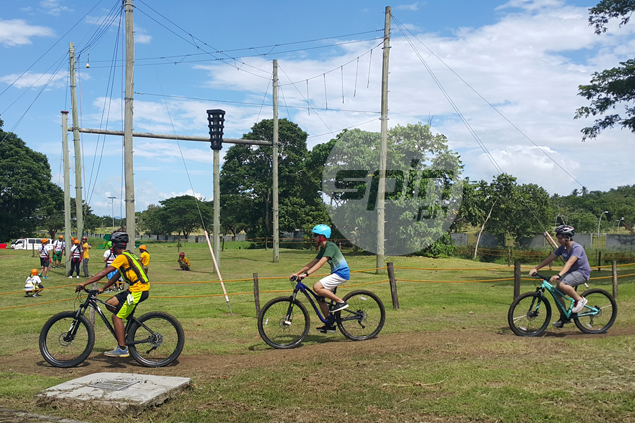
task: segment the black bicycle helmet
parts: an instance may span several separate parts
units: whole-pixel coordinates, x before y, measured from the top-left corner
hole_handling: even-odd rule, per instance
[[[111,235],[111,240],[113,247],[126,248],[127,244],[128,244],[129,240],[128,234],[124,232],[116,232]]]
[[[575,232],[575,230],[572,226],[564,225],[560,225],[555,229],[556,234],[562,235],[566,237],[573,237]]]

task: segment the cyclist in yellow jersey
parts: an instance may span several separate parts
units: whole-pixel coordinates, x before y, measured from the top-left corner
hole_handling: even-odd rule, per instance
[[[100,280],[110,273],[115,272],[110,278],[104,287],[99,289],[99,294],[119,280],[120,275],[128,284],[128,290],[119,293],[106,301],[109,310],[113,312],[112,318],[118,345],[113,351],[109,351],[104,354],[110,357],[128,357],[129,353],[125,341],[125,330],[123,319],[128,317],[137,304],[148,298],[150,286],[147,276],[143,270],[143,266],[133,254],[125,250],[129,240],[128,235],[122,232],[112,233],[111,239],[113,251],[117,256],[111,264],[94,276],[82,283],[77,285],[76,291],[80,291],[87,285]]]

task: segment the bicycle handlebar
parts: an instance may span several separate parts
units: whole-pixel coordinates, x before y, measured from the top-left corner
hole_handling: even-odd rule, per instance
[[[541,278],[541,279],[549,281],[550,279],[550,277],[544,276],[538,273],[535,273],[533,276],[537,278]]]

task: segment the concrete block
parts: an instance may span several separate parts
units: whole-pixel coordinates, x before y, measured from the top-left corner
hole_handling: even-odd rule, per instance
[[[606,234],[606,250],[608,251],[631,252],[635,251],[635,236],[631,235]]]
[[[87,402],[94,408],[104,410],[110,410],[114,408],[126,414],[137,415],[149,407],[159,405],[171,397],[181,392],[190,385],[190,378],[159,376],[124,373],[95,373],[51,387],[34,396],[45,404],[64,406],[85,407]]]

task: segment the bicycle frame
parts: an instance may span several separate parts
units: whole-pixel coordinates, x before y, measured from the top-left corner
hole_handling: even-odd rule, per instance
[[[315,304],[320,298],[324,298],[317,294],[299,280],[297,280],[292,296],[292,300],[295,300],[296,300],[298,292],[302,292],[306,297],[309,301],[320,321],[325,324],[333,323],[335,321],[334,314],[335,313],[331,313],[328,318],[323,317],[320,308]],[[293,301],[290,304],[289,309],[286,316],[288,322],[292,313],[293,305]],[[315,299],[315,301],[311,297],[312,295]],[[332,305],[333,301],[332,299],[330,305]]]
[[[115,339],[116,341],[116,334],[114,328],[102,311],[97,303],[103,303],[108,309],[108,305],[104,301],[97,299],[96,294],[86,290],[89,294],[84,303],[80,305],[76,313],[76,320],[81,315],[85,314],[85,311],[90,307],[97,312],[106,326]],[[133,322],[138,322],[134,317],[134,313],[136,310],[136,305],[135,308],[127,318],[127,320],[124,332],[126,339],[127,337],[128,331]],[[74,339],[78,326],[70,328],[69,332]],[[135,344],[126,342],[126,345]]]
[[[565,318],[570,319],[574,313],[573,314],[573,310],[574,302],[572,298],[566,295],[559,290],[554,286],[546,279],[542,278],[543,280],[542,285],[536,289],[537,292],[541,291],[543,296],[546,289],[549,292],[553,298],[557,306]],[[600,312],[596,308],[587,306],[585,306],[585,311],[577,313],[578,316],[589,316],[596,315]],[[570,301],[569,307],[565,308],[564,304],[560,300],[559,298]]]

